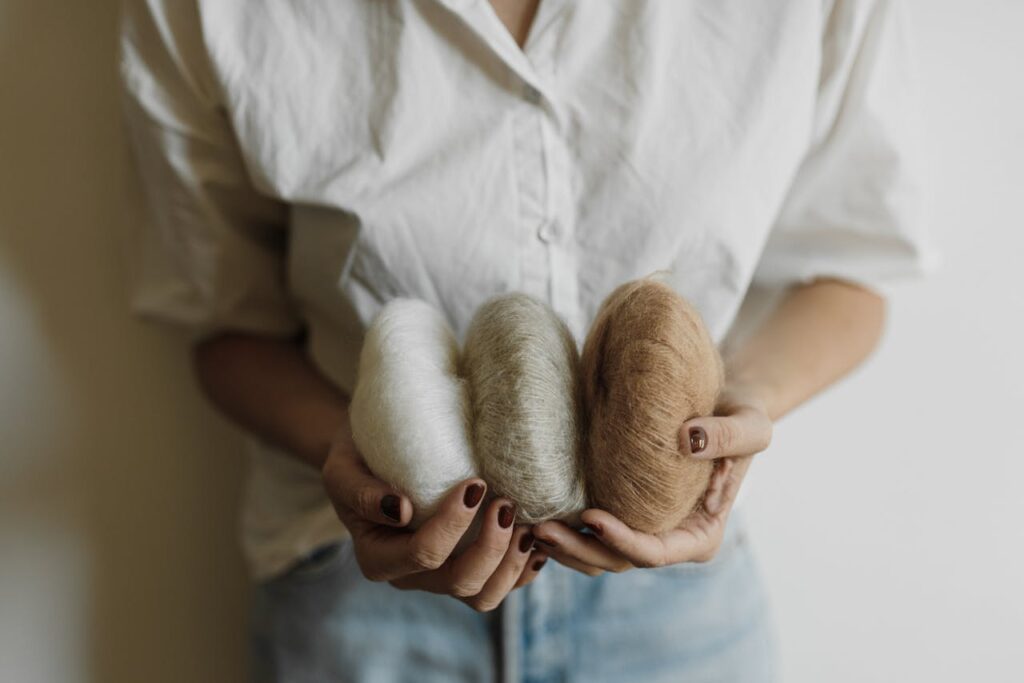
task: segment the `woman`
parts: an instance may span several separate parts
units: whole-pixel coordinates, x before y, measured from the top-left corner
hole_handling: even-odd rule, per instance
[[[244,543],[257,585],[253,629],[253,677],[259,680],[609,680],[764,681],[773,677],[772,638],[763,595],[734,503],[752,456],[768,447],[773,422],[854,368],[874,348],[883,325],[885,287],[927,265],[926,245],[913,218],[903,45],[897,11],[887,0],[664,2],[574,2],[564,0],[311,0],[305,2],[129,0],[123,30],[124,104],[150,207],[134,304],[144,314],[187,325],[195,337],[195,371],[212,402],[249,432],[252,458],[244,515]],[[497,293],[516,289],[547,301],[581,340],[602,299],[618,284],[665,268],[672,286],[695,304],[726,353],[728,384],[715,416],[680,423],[680,457],[713,458],[719,463],[703,508],[661,537],[637,533],[600,509],[584,512],[587,534],[554,522],[518,526],[509,500],[484,501],[485,482],[471,479],[453,490],[437,514],[415,533],[402,529],[413,513],[410,501],[368,473],[351,440],[346,409],[363,332],[381,306],[396,295],[421,298],[441,309],[461,337],[477,305]],[[780,301],[747,335],[736,334],[737,311],[755,289],[780,292]],[[484,521],[479,539],[458,555],[451,551],[478,512]]]

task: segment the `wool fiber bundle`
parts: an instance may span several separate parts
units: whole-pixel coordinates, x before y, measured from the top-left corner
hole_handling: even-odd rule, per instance
[[[478,474],[471,448],[467,385],[458,375],[458,344],[448,324],[439,312],[425,302],[409,299],[394,299],[381,310],[367,331],[361,352],[356,385],[350,405],[350,418],[354,441],[370,470],[378,477],[407,495],[414,505],[413,529],[435,512],[441,499],[455,485]]]
[[[581,360],[584,404],[589,421],[583,463],[590,505],[610,512],[634,529],[654,534],[674,527],[696,507],[707,487],[714,464],[683,456],[678,450],[678,432],[685,420],[711,414],[724,380],[721,358],[697,311],[667,285],[647,278],[620,285],[603,303],[585,341]]]
[[[519,522],[534,523],[552,518],[575,522],[586,503],[580,463],[581,433],[580,415],[579,352],[571,332],[549,307],[527,295],[515,293],[492,298],[477,310],[467,332],[461,367],[470,387],[474,448],[481,476],[488,482],[493,493],[510,498],[517,504]]]

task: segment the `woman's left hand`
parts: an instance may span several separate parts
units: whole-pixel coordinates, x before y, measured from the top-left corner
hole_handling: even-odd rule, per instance
[[[548,521],[534,526],[533,533],[553,558],[565,565],[594,577],[604,571],[619,572],[638,567],[657,567],[686,562],[707,562],[716,555],[722,541],[728,516],[752,457],[768,447],[772,433],[772,422],[763,404],[750,392],[737,387],[727,389],[720,399],[714,416],[697,418],[684,423],[679,432],[679,451],[681,456],[715,460],[715,468],[701,505],[675,528],[659,534],[649,534],[633,530],[608,512],[596,508],[582,512],[581,521],[594,533],[583,534],[560,522]]]

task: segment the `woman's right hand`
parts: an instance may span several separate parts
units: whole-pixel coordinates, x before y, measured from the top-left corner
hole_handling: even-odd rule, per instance
[[[414,532],[404,528],[412,518],[413,508],[411,501],[374,476],[360,457],[346,425],[335,438],[322,469],[324,485],[340,519],[351,534],[356,558],[363,574],[371,581],[385,581],[402,590],[422,590],[454,596],[479,611],[490,611],[497,607],[512,589],[531,583],[548,557],[544,550],[534,550],[534,539],[529,527],[514,525],[515,509],[510,500],[499,498],[491,501],[484,512],[478,537],[457,554],[452,553],[473,521],[484,498],[486,483],[480,479],[470,479],[455,487],[444,499],[435,513]]]

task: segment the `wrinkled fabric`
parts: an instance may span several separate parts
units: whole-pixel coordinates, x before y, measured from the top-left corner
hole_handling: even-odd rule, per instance
[[[660,2],[542,0],[525,49],[519,49],[486,0],[305,0],[127,0],[122,34],[124,107],[150,211],[139,227],[132,305],[139,314],[184,325],[197,337],[229,329],[286,337],[306,328],[310,357],[345,392],[352,391],[361,338],[373,315],[393,296],[417,297],[439,308],[461,339],[475,308],[494,294],[519,290],[548,302],[581,341],[602,299],[620,283],[658,271],[701,312],[716,342],[725,338],[751,285],[779,288],[825,276],[843,279],[884,293],[893,283],[928,269],[935,259],[916,211],[913,92],[902,13],[888,0]],[[243,520],[246,550],[256,577],[274,576],[315,546],[344,535],[313,472],[267,445],[250,440],[252,464]]]

